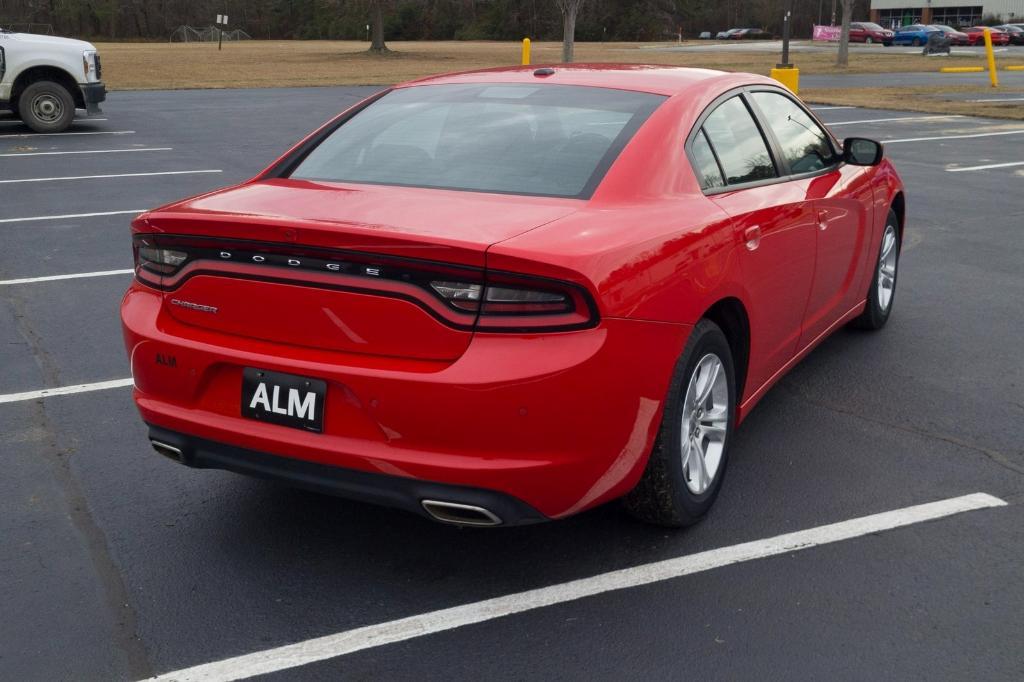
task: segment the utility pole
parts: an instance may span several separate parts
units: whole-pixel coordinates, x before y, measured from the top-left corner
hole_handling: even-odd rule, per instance
[[[782,33],[782,59],[781,63],[777,64],[777,68],[793,68],[789,60],[789,45],[791,33],[792,13],[792,0],[784,0],[783,5],[784,17]]]

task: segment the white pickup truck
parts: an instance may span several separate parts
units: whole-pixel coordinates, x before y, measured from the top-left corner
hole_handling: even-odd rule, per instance
[[[34,131],[40,133],[62,132],[70,126],[74,118],[76,109],[83,109],[90,115],[100,113],[99,103],[105,100],[106,90],[101,78],[100,58],[94,46],[84,41],[40,35],[8,32],[0,29],[0,109],[9,109]]]

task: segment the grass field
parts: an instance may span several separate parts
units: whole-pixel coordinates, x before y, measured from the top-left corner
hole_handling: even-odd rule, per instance
[[[112,90],[143,89],[221,88],[389,84],[433,74],[517,64],[520,56],[520,44],[512,42],[390,42],[391,53],[381,56],[368,54],[365,41],[249,41],[225,44],[221,52],[211,43],[98,43],[103,58],[104,79]],[[660,44],[622,43],[577,43],[576,61],[668,64],[767,74],[780,55],[770,51],[669,52],[656,49]],[[912,99],[906,89],[871,88],[867,89],[805,89],[800,94],[810,101],[832,104],[851,104],[945,113],[970,113],[1024,119],[1024,107],[943,101],[935,96],[958,88],[916,88]],[[793,53],[793,59],[803,74],[916,72],[937,71],[938,65],[934,59],[880,47],[851,52],[849,69],[836,68],[834,53]],[[560,60],[560,43],[533,44],[533,64],[556,63]],[[1024,64],[1023,58],[1001,60],[1001,65]],[[981,64],[980,58],[963,58],[964,63]]]

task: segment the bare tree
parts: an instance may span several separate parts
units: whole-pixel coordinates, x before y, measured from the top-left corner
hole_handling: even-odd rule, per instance
[[[851,24],[855,0],[841,0],[842,6],[842,26],[837,58],[837,66],[846,67],[848,66],[850,24]]]
[[[578,13],[585,0],[556,0],[556,3],[561,12],[563,21],[563,38],[562,61],[566,63],[571,63],[574,59],[574,50],[575,28]]]
[[[382,54],[389,51],[385,43],[384,36],[384,27],[383,4],[386,0],[371,0],[371,10],[372,14],[371,23],[372,27],[370,53]]]

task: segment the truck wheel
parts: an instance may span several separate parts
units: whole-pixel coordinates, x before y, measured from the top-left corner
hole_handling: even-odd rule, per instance
[[[36,133],[60,133],[70,127],[75,113],[74,101],[70,93],[61,84],[50,81],[37,81],[28,86],[22,93],[18,101],[18,110],[21,120]]]

